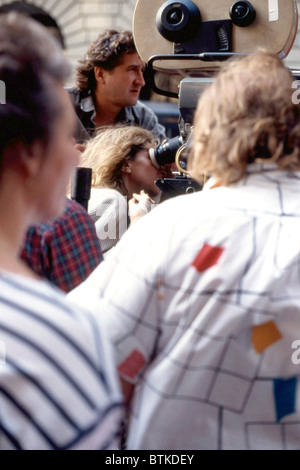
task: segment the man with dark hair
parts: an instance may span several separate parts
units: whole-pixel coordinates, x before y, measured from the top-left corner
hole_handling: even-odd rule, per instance
[[[156,115],[146,106],[138,100],[141,89],[145,84],[143,73],[145,65],[136,50],[132,34],[130,31],[105,30],[89,47],[85,59],[80,60],[75,75],[75,87],[68,90],[73,100],[80,127],[77,134],[77,141],[82,142],[94,135],[97,128],[103,126],[121,122],[128,125],[138,125],[149,130],[160,140],[165,140],[165,128],[159,124]]]

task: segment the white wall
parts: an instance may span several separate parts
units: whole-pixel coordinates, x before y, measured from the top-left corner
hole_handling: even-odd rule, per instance
[[[90,43],[97,37],[99,33],[108,28],[125,29],[132,29],[132,18],[136,0],[27,0],[27,3],[33,3],[51,14],[60,27],[64,36],[68,55],[74,67],[79,58],[83,57]],[[10,0],[0,0],[0,5],[10,3]]]

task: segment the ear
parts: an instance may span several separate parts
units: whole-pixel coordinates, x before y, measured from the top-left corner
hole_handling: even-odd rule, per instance
[[[132,172],[132,167],[131,169],[130,161],[126,160],[125,160],[122,166],[121,171],[121,172],[129,174]]]
[[[21,173],[24,178],[32,178],[37,176],[42,165],[43,161],[43,149],[41,143],[37,142],[33,143],[32,145],[28,146],[22,141],[17,141],[10,147],[6,149],[3,155],[3,160],[4,164],[15,169],[19,173]]]
[[[20,156],[19,163],[22,170],[26,179],[32,180],[32,181],[38,177],[39,173],[44,161],[44,150],[40,142],[36,141],[30,146],[25,146],[21,144],[18,150]]]
[[[104,80],[105,71],[102,67],[98,66],[95,66],[94,69],[94,73],[96,82],[103,82]]]

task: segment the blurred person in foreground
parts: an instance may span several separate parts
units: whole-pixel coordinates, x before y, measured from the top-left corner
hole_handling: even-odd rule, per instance
[[[29,3],[25,0],[16,0],[5,3],[0,6],[0,15],[9,13],[13,11],[31,18],[43,25],[47,30],[59,43],[63,50],[66,50],[64,36],[61,29],[58,24],[54,17],[51,16],[47,11],[33,3]]]
[[[83,207],[75,201],[71,200],[66,197],[63,210],[54,220],[39,222],[29,227],[25,236],[20,252],[20,256],[30,267],[34,271],[42,277],[46,278],[65,292],[72,290],[84,280],[103,259],[100,244],[96,234],[94,224]],[[58,42],[64,51],[65,45],[63,35],[55,19],[44,10],[33,4],[18,0],[0,6],[0,15],[9,13],[13,11],[31,18],[44,26],[47,30]]]
[[[42,277],[46,278],[55,285],[66,292],[72,290],[84,280],[103,259],[100,245],[93,222],[83,207],[75,201],[66,197],[63,210],[54,220],[38,222],[28,228],[20,252],[20,256],[30,267],[34,271]],[[55,20],[44,10],[33,4],[18,0],[0,6],[0,15],[9,13],[13,11],[31,18],[44,26],[47,30],[59,43],[62,49],[65,50],[65,42],[61,31]]]
[[[85,142],[95,135],[97,130],[101,127],[118,123],[130,125],[138,125],[152,132],[155,137],[161,141],[166,139],[165,129],[158,121],[157,117],[151,109],[138,100],[141,89],[145,84],[144,75],[145,64],[139,56],[135,46],[132,33],[128,31],[120,31],[109,29],[100,34],[90,45],[84,58],[79,61],[75,73],[75,86],[68,89],[73,101],[78,121],[78,130],[76,136],[77,142],[85,144]]]
[[[91,196],[89,201],[88,212],[95,224],[97,235],[99,239],[102,251],[105,256],[110,252],[111,248],[115,246],[127,229],[129,224],[134,222],[154,208],[160,199],[161,193],[160,189],[156,186],[155,181],[162,176],[164,170],[155,168],[150,159],[149,149],[155,147],[157,143],[151,132],[138,126],[127,126],[117,125],[103,128],[99,131],[97,136],[90,140],[81,158],[80,166],[92,168],[92,181]]]
[[[81,287],[71,293],[74,302],[84,301],[99,317],[114,342],[117,368],[123,384],[124,395],[131,405],[127,438],[127,449],[299,449],[300,395],[299,379],[300,371],[294,350],[300,337],[299,259],[300,255],[300,106],[293,103],[292,75],[279,58],[265,51],[258,51],[244,58],[227,62],[218,76],[200,98],[195,117],[193,136],[193,149],[189,164],[189,173],[200,182],[206,175],[210,177],[202,192],[177,197],[165,202],[127,231],[111,256],[101,264]]]
[[[63,85],[70,69],[56,40],[37,22],[14,13],[0,17],[0,78],[6,86],[6,103],[0,106],[0,158],[1,164],[0,207],[0,337],[1,341],[0,380],[0,449],[98,449],[114,447],[123,413],[117,377],[114,373],[110,346],[97,320],[84,310],[72,306],[61,291],[37,276],[18,256],[27,227],[39,221],[55,219],[63,209],[66,191],[72,169],[78,164],[79,154],[74,145],[75,121],[71,101]]]

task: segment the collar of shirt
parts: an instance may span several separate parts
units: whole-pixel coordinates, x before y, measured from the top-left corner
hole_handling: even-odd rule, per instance
[[[95,109],[91,94],[90,94],[84,98],[81,99],[80,106],[81,110],[86,113],[91,113],[91,119],[94,124],[96,124],[94,120],[96,115]],[[135,122],[135,118],[131,107],[122,108],[118,115],[117,114],[116,121],[119,122],[127,123],[131,123]]]

